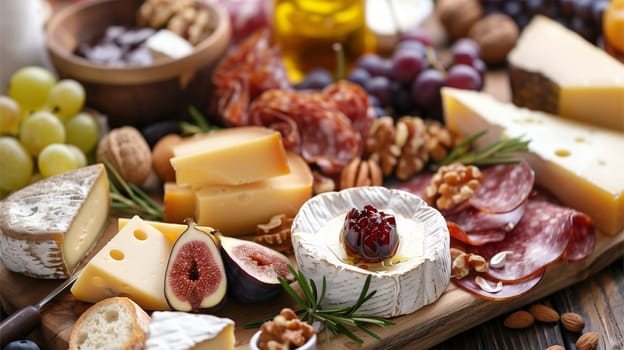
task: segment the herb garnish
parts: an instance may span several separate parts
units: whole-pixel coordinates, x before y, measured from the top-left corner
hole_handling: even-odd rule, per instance
[[[197,108],[193,106],[189,106],[188,112],[194,121],[196,123],[194,124],[190,122],[184,121],[180,123],[180,127],[183,135],[185,136],[189,136],[197,134],[207,133],[221,128],[215,125],[210,124]]]
[[[153,220],[162,221],[164,216],[163,210],[139,187],[131,183],[126,182],[108,162],[104,162],[110,181],[110,194],[112,202],[111,206],[112,210],[118,214],[128,216],[138,215],[147,220]]]
[[[449,153],[438,165],[441,166],[455,162],[459,162],[466,165],[490,165],[506,163],[515,163],[521,161],[518,153],[528,152],[528,145],[531,140],[524,140],[520,137],[505,139],[496,141],[479,151],[469,151],[473,143],[487,132],[487,130],[483,130],[471,135],[456,146]]]
[[[324,275],[323,277],[321,290],[319,294],[316,284],[312,279],[307,280],[303,273],[294,269],[291,265],[288,265],[289,270],[292,272],[303,293],[303,299],[284,278],[278,276],[278,279],[284,289],[296,302],[302,308],[294,312],[303,320],[311,324],[316,321],[318,321],[333,334],[344,334],[354,341],[360,343],[364,342],[350,328],[356,328],[377,339],[381,339],[376,333],[365,326],[370,325],[375,325],[381,327],[395,324],[393,322],[379,317],[359,314],[356,311],[377,292],[375,291],[368,293],[371,279],[371,275],[367,276],[361,292],[355,304],[350,307],[322,308],[321,304],[325,296],[326,288],[326,280]],[[246,328],[252,328],[259,327],[264,321],[254,323],[245,325]]]

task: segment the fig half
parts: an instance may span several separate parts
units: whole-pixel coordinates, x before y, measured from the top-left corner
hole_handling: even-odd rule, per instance
[[[228,283],[228,294],[238,301],[246,303],[255,303],[269,300],[278,295],[282,288],[277,277],[281,276],[289,282],[294,280],[294,276],[287,267],[290,261],[287,257],[279,252],[254,242],[230,237],[220,236],[222,257],[224,261]]]
[[[179,237],[174,244],[168,262],[165,276],[164,291],[165,297],[170,307],[175,310],[190,312],[202,312],[218,307],[224,299],[227,291],[227,278],[220,252],[214,237],[215,231],[208,233],[197,228],[194,222],[188,222],[188,227]]]

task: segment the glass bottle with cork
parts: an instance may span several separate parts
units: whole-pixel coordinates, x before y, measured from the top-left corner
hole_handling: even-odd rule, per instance
[[[316,68],[327,68],[331,73],[335,71],[336,64],[335,43],[341,44],[348,69],[363,53],[375,51],[375,37],[366,25],[366,0],[274,0],[274,15],[273,32],[275,44],[281,48],[284,60],[290,78],[295,84],[304,78],[307,71]]]

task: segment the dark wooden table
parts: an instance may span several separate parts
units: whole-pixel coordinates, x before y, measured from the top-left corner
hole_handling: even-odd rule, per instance
[[[624,349],[624,260],[620,258],[602,271],[583,281],[537,302],[549,305],[561,313],[572,312],[580,314],[585,320],[585,327],[583,332],[597,332],[600,336],[598,349],[607,350]],[[543,323],[537,322],[531,327],[520,330],[507,328],[502,324],[508,313],[462,333],[436,346],[431,350],[480,349],[512,349],[516,350],[545,349],[550,346],[558,344],[563,346],[567,349],[577,349],[575,343],[581,333],[572,333],[565,330],[560,323]],[[530,304],[521,309],[527,310]]]

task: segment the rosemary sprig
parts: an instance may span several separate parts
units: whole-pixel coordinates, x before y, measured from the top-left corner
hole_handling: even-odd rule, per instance
[[[319,322],[333,334],[344,334],[354,341],[360,343],[364,341],[356,335],[352,329],[354,328],[364,332],[374,338],[379,339],[381,338],[366,326],[370,325],[384,327],[395,323],[379,317],[358,314],[357,310],[376,293],[376,291],[368,292],[371,280],[371,275],[368,275],[363,286],[360,294],[355,304],[349,307],[340,307],[324,309],[321,305],[326,293],[326,279],[323,277],[320,294],[315,283],[312,279],[307,280],[303,273],[294,269],[291,265],[288,265],[289,270],[292,272],[303,293],[303,298],[296,292],[284,278],[278,277],[281,284],[284,289],[295,301],[302,308],[294,312],[304,321],[311,323],[315,321]],[[264,321],[246,325],[245,328],[252,328],[260,326]]]
[[[460,143],[454,148],[449,153],[445,158],[437,164],[441,166],[455,162],[459,162],[463,164],[481,166],[506,163],[513,163],[521,161],[520,153],[528,152],[528,145],[530,141],[519,137],[495,141],[479,151],[469,151],[475,141],[487,133],[487,130],[483,130],[471,135]]]
[[[129,216],[138,215],[147,220],[155,220],[162,221],[164,216],[163,210],[139,187],[131,183],[127,183],[119,174],[108,162],[104,162],[110,181],[110,194],[112,202],[111,207],[116,214],[120,215]]]
[[[210,132],[216,130],[220,128],[219,126],[211,125],[196,107],[190,106],[188,110],[195,124],[190,122],[184,121],[180,123],[180,127],[183,135],[188,136],[197,134]]]

